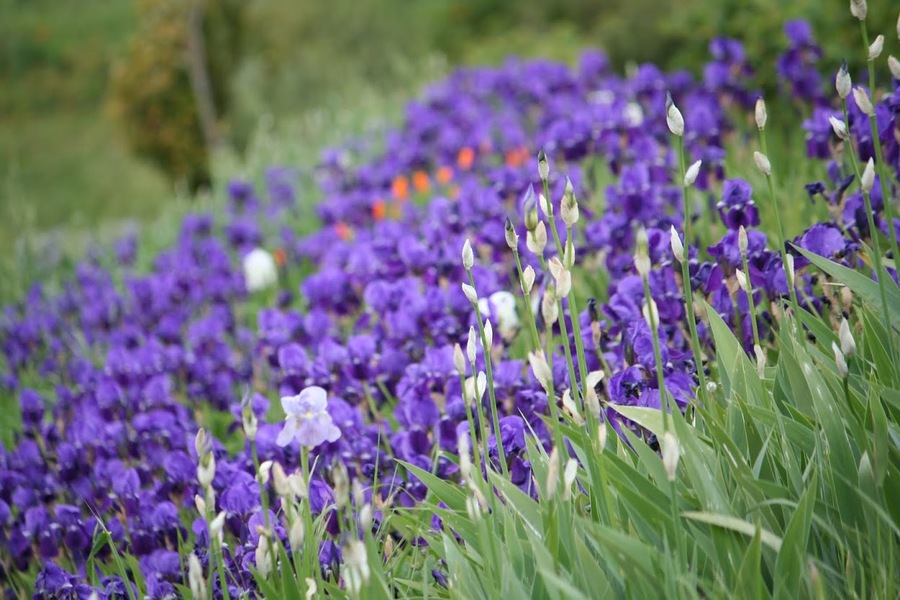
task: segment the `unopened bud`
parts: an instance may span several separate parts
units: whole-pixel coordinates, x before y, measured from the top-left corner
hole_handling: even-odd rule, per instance
[[[842,353],[848,358],[853,357],[856,353],[857,347],[848,322],[846,319],[842,319],[839,331],[839,337]]]
[[[884,41],[884,35],[878,35],[875,39],[870,45],[868,49],[868,60],[873,61],[878,58],[881,54],[883,49]]]
[[[677,469],[680,458],[681,450],[679,442],[676,436],[673,433],[666,431],[663,437],[662,450],[662,459],[668,481],[673,483],[676,478]]]
[[[867,4],[866,0],[851,0],[850,5],[850,11],[852,15],[859,20],[863,22],[866,18],[867,12]]]
[[[524,223],[527,231],[532,231],[537,225],[539,221],[536,203],[536,199],[534,193],[533,188],[529,186],[526,192],[526,197],[524,203]]]
[[[598,445],[601,452],[605,449],[607,443],[608,435],[608,427],[605,421],[598,426]]]
[[[737,269],[735,273],[739,285],[748,295],[751,293],[748,279],[745,273],[741,270]]]
[[[302,548],[305,536],[305,528],[303,519],[298,516],[293,521],[288,531],[288,539],[291,549],[295,552]]]
[[[543,150],[540,150],[538,154],[538,169],[539,175],[542,181],[548,180],[549,175],[549,164],[546,156]]]
[[[755,150],[754,155],[754,160],[757,166],[763,174],[767,176],[771,175],[771,165],[769,160],[767,156]]]
[[[759,97],[756,102],[755,107],[755,119],[757,126],[759,130],[763,130],[765,128],[767,120],[767,111],[764,99],[761,97]]]
[[[757,371],[760,378],[764,377],[766,362],[766,358],[765,353],[761,346],[755,343],[754,348],[754,352],[756,357],[757,365]]]
[[[474,495],[472,495],[467,497],[466,502],[466,506],[467,514],[470,520],[474,522],[479,522],[481,519],[481,510],[480,505]]]
[[[651,330],[656,329],[659,325],[659,317],[657,303],[651,298],[642,306],[642,314],[644,318]]]
[[[748,248],[749,244],[748,235],[743,225],[740,225],[738,233],[738,242],[739,250],[742,255],[746,255]]]
[[[850,75],[847,68],[846,60],[844,60],[837,74],[835,82],[836,89],[841,99],[845,99],[850,95],[852,84]]]
[[[466,360],[460,345],[457,343],[454,347],[454,366],[460,376],[465,376],[466,372]]]
[[[534,352],[529,352],[528,357],[529,364],[535,377],[547,394],[549,395],[553,380],[552,372],[542,350]]]
[[[271,469],[273,462],[272,460],[266,460],[260,464],[258,474],[258,480],[260,484],[264,486],[269,482]]]
[[[567,499],[571,494],[571,488],[576,479],[578,466],[577,460],[570,458],[566,463],[563,476],[564,490],[564,494]]]
[[[545,327],[550,328],[556,322],[559,317],[559,312],[556,300],[557,297],[555,293],[552,289],[546,289],[541,300],[541,313],[544,320]]]
[[[888,66],[892,76],[894,80],[900,81],[900,61],[892,55],[888,57]]]
[[[861,176],[860,182],[863,192],[870,193],[874,185],[875,171],[873,159],[870,157]]]
[[[785,260],[787,267],[787,280],[790,287],[794,286],[795,277],[794,258],[793,254],[785,254]]]
[[[349,503],[350,486],[349,477],[346,466],[342,460],[335,460],[332,465],[332,474],[334,493],[334,501],[336,508],[341,509]]]
[[[205,600],[207,597],[207,588],[205,579],[203,575],[202,568],[198,557],[192,552],[188,559],[188,577],[189,587],[194,600]]]
[[[372,504],[366,503],[361,507],[359,514],[359,519],[362,531],[370,531],[372,527],[373,521],[373,513]]]
[[[532,290],[535,278],[535,272],[531,265],[527,265],[523,271],[522,284],[523,293],[530,294]]]
[[[568,296],[572,283],[571,278],[571,274],[562,263],[558,257],[554,257],[549,263],[549,268],[556,284],[556,293],[557,297],[562,298]]]
[[[667,125],[671,133],[680,137],[684,135],[684,119],[682,114],[673,101],[671,95],[667,91],[666,100],[666,115]]]
[[[473,366],[473,371],[475,363],[478,342],[477,339],[477,335],[474,326],[470,326],[467,341],[467,356],[470,362]]]
[[[205,457],[200,459],[197,469],[197,478],[202,488],[206,488],[210,487],[215,476],[216,466],[215,456],[210,453]]]
[[[207,505],[203,497],[199,494],[195,494],[194,498],[195,506],[197,510],[200,515],[205,517],[207,508]]]
[[[505,238],[508,246],[511,250],[516,251],[518,247],[518,235],[516,231],[510,218],[507,217],[505,225]]]
[[[211,538],[221,541],[223,534],[224,522],[226,514],[225,511],[220,511],[216,516],[209,524],[209,532]]]
[[[564,266],[568,269],[572,269],[574,265],[575,261],[575,248],[571,236],[565,241],[563,257],[562,261]]]
[[[564,411],[571,416],[574,422],[578,426],[584,425],[584,420],[581,415],[578,407],[572,398],[570,389],[566,389],[563,393],[562,399],[562,403]]]
[[[267,536],[264,532],[260,534],[258,544],[255,553],[256,568],[262,578],[267,578],[272,569],[272,558],[271,553],[269,550],[269,541]]]
[[[861,112],[868,116],[874,115],[874,108],[866,90],[860,86],[856,86],[852,91],[854,99]]]
[[[273,487],[277,495],[282,498],[288,498],[292,496],[288,478],[281,464],[277,462],[273,462],[270,469]]]
[[[580,218],[579,207],[573,191],[571,182],[567,177],[566,188],[561,204],[561,217],[567,227],[572,227]]]
[[[461,285],[463,291],[468,300],[473,304],[477,304],[478,300],[478,296],[475,288],[468,284],[463,282]]]
[[[470,270],[474,264],[474,256],[469,239],[466,239],[463,246],[462,253],[462,259],[463,265],[466,270]]]
[[[538,195],[538,204],[543,214],[548,217],[552,214],[552,208],[549,203],[548,199],[542,193]]]
[[[685,187],[689,187],[694,184],[699,174],[699,171],[702,164],[702,160],[697,160],[688,167],[685,174],[683,183]]]
[[[841,350],[836,343],[832,342],[832,347],[838,371],[842,378],[847,378],[849,374],[849,370],[844,353]]]
[[[558,448],[554,445],[549,456],[549,461],[547,473],[546,490],[547,498],[549,499],[553,497],[559,484],[559,463],[560,461]]]
[[[849,140],[849,134],[847,130],[846,124],[841,120],[833,116],[830,116],[829,119],[832,129],[837,137],[842,140]]]
[[[472,463],[469,454],[470,450],[469,439],[469,434],[467,433],[459,436],[458,441],[458,453],[460,464],[460,473],[464,481],[467,481],[471,476]]]
[[[546,227],[543,221],[539,221],[534,230],[528,231],[526,237],[526,244],[529,250],[536,255],[542,256],[547,243],[547,236]]]
[[[684,261],[684,247],[679,235],[673,225],[670,229],[670,242],[674,257],[679,263]]]
[[[491,323],[489,319],[484,319],[484,338],[485,336],[486,353],[490,353],[492,349],[493,345],[493,329]]]

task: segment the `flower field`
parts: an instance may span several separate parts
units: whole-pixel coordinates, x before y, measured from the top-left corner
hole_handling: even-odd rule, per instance
[[[510,61],[499,68],[462,68],[409,103],[402,123],[379,139],[357,139],[323,151],[319,165],[273,165],[258,179],[233,179],[221,210],[186,215],[173,244],[150,256],[137,235],[78,263],[72,278],[36,287],[0,315],[0,403],[20,422],[0,458],[0,584],[9,598],[373,598],[828,597],[895,598],[900,592],[900,362],[897,199],[900,174],[900,62],[882,52],[885,37],[900,37],[900,24],[865,23],[865,2],[854,1],[847,27],[861,24],[860,52],[869,52],[869,73],[826,72],[814,34],[802,20],[785,24],[786,47],[777,65],[754,65],[737,39],[714,39],[700,77],[641,64],[626,76],[612,72],[603,53],[588,50],[574,67],[547,61]],[[755,69],[777,69],[785,98],[769,107],[747,82]],[[791,152],[771,122],[805,131],[805,154]],[[317,198],[302,196],[300,182],[314,178]]]

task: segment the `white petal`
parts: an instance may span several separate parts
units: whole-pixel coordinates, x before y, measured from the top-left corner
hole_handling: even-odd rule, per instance
[[[324,411],[327,405],[327,392],[323,388],[316,386],[311,386],[303,390],[300,395],[301,400],[306,403],[313,412],[319,412]]]
[[[276,442],[277,445],[283,447],[288,445],[294,438],[298,429],[298,419],[294,418],[289,418],[285,423],[284,427],[277,437]]]

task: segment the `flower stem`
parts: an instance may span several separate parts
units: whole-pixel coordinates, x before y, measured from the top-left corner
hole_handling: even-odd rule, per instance
[[[664,433],[669,431],[669,407],[668,396],[666,392],[660,347],[658,323],[654,322],[659,318],[654,316],[654,311],[651,303],[653,302],[648,277],[642,276],[644,291],[648,306],[648,313],[650,316],[650,327],[652,335],[655,366],[659,391]]]

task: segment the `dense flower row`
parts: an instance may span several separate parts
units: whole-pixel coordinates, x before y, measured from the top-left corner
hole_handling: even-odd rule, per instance
[[[230,456],[217,440],[208,449],[215,461],[213,514],[222,512],[231,595],[252,588],[262,523],[271,522],[285,546],[291,537],[278,520],[279,499],[256,478],[258,461],[277,461],[289,472],[300,467],[301,447],[287,442],[291,433],[316,437],[309,501],[315,515],[332,504],[338,462],[377,508],[413,505],[424,497],[424,484],[397,464],[398,459],[457,480],[459,467],[435,451],[454,451],[469,427],[453,346],[464,345],[476,317],[459,283],[468,280],[459,253],[468,238],[474,249],[473,275],[484,313],[494,324],[493,378],[497,406],[482,398],[488,422],[496,409],[501,443],[487,422],[489,459],[499,470],[501,444],[512,481],[527,493],[536,495],[524,439],[528,427],[549,447],[548,396],[525,362],[509,353],[525,317],[509,311],[507,291],[520,292],[516,266],[507,244],[506,219],[516,228],[523,265],[535,269],[535,309],[551,280],[525,242],[542,184],[535,159],[539,148],[548,154],[550,199],[558,215],[568,177],[580,205],[576,247],[582,314],[562,314],[574,353],[572,318],[578,319],[588,370],[608,372],[599,388],[603,417],[615,428],[635,426],[617,415],[614,405],[661,406],[643,282],[634,266],[636,229],[646,228],[666,390],[682,409],[693,399],[698,378],[686,322],[682,273],[672,254],[670,232],[684,223],[681,183],[666,118],[667,91],[684,111],[685,145],[691,160],[702,160],[690,206],[693,218],[726,231],[716,244],[698,249],[696,238],[688,240],[690,284],[741,335],[752,354],[754,314],[763,340],[782,310],[790,289],[777,246],[760,230],[755,193],[748,181],[726,177],[725,140],[740,133],[728,115],[749,115],[757,95],[744,86],[751,71],[739,41],[718,39],[700,81],[685,72],[667,74],[643,64],[627,79],[611,73],[602,53],[586,52],[575,70],[547,61],[509,62],[500,69],[462,69],[409,105],[403,126],[387,135],[384,152],[368,158],[344,148],[328,150],[316,171],[325,201],[318,208],[323,228],[306,238],[284,226],[276,259],[283,276],[307,262],[314,268],[297,289],[283,289],[258,313],[253,330],[239,317],[245,305],[263,301],[270,278],[262,224],[288,220],[296,204],[296,173],[279,167],[266,173],[265,194],[244,180],[230,183],[227,215],[186,217],[176,244],[156,257],[148,274],[133,270],[138,240],[126,239],[115,248],[119,267],[111,272],[86,260],[57,296],[35,287],[22,304],[5,308],[0,328],[5,367],[0,384],[20,402],[24,429],[14,448],[0,453],[0,583],[21,581],[18,572],[43,564],[36,588],[57,597],[124,597],[125,582],[85,570],[101,523],[119,549],[137,557],[150,598],[171,597],[186,571],[184,552],[194,550],[206,566],[209,528],[196,511],[198,449],[194,446],[198,420],[209,409],[233,412],[235,428],[254,421],[255,443]],[[820,53],[805,23],[786,26],[791,46],[777,66],[791,95],[808,103],[807,137],[810,156],[827,160],[828,181],[807,185],[810,198],[824,197],[834,220],[812,225],[795,244],[854,265],[870,230],[862,196],[839,161],[841,144],[828,117],[843,118],[814,67]],[[328,391],[327,414],[314,432],[297,420],[280,440],[283,424],[267,422],[270,397],[293,397],[313,385]],[[879,101],[875,114],[887,162],[900,173],[900,90]],[[821,294],[798,256],[796,282],[803,307],[838,311],[841,303]],[[848,128],[864,160],[874,154],[867,117],[851,98]],[[334,572],[341,562],[338,519],[331,519],[318,553],[323,570]],[[562,343],[551,349],[556,392],[572,387]],[[284,405],[300,421],[322,405],[293,399]],[[876,225],[886,231],[880,185],[871,188]],[[701,322],[699,334],[704,353],[712,352],[711,341]],[[608,168],[616,182],[601,190],[597,183]],[[740,285],[738,270],[748,278],[753,298]],[[591,289],[607,296],[605,303],[585,297]],[[551,240],[543,254],[547,260],[556,254]],[[474,373],[484,369],[484,356],[477,356]],[[747,232],[744,268],[741,227]],[[596,289],[602,272],[609,289]]]

